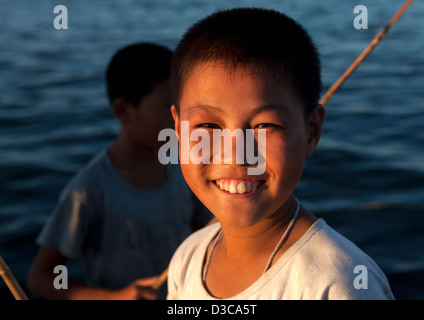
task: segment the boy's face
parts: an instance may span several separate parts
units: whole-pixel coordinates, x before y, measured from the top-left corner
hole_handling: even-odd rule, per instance
[[[126,124],[127,130],[134,140],[145,145],[149,145],[159,147],[163,142],[158,142],[158,135],[161,130],[167,128],[172,128],[172,118],[169,112],[172,103],[170,86],[168,80],[166,80],[154,87],[152,91],[143,97],[137,106],[133,105],[129,105],[127,109],[127,113],[129,121]]]
[[[233,151],[233,164],[217,164],[212,161],[208,164],[181,164],[183,174],[189,186],[200,200],[211,210],[221,223],[237,226],[250,226],[274,215],[284,214],[284,206],[300,180],[305,159],[313,153],[320,137],[324,111],[320,105],[305,121],[304,111],[301,101],[291,86],[266,80],[262,75],[252,73],[250,69],[238,69],[231,73],[223,64],[202,63],[198,65],[185,83],[181,96],[179,113],[172,107],[176,130],[181,140],[181,121],[189,121],[189,133],[198,128],[205,128],[212,138],[212,129],[228,129],[232,131],[239,128],[244,131],[254,128],[256,143],[259,141],[257,131],[261,129],[266,131],[266,162],[265,171],[259,175],[247,175],[248,164],[236,164]],[[222,190],[226,184],[232,185],[233,192]],[[190,141],[190,149],[199,142]],[[244,183],[243,188],[238,188],[239,183]],[[182,150],[180,140],[180,160]]]

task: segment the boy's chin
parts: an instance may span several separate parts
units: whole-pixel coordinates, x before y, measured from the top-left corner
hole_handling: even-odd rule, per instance
[[[262,215],[256,211],[244,209],[239,206],[233,205],[235,206],[227,206],[225,210],[211,208],[213,213],[220,222],[222,224],[235,227],[247,227],[255,225],[263,219]]]
[[[256,218],[244,215],[245,216],[235,216],[221,215],[222,217],[218,219],[222,225],[231,226],[229,227],[245,228],[253,226],[257,224],[257,223],[261,220]]]

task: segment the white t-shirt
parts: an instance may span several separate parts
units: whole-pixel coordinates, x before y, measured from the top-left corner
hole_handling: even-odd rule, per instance
[[[323,219],[318,219],[308,231],[277,260],[268,271],[246,289],[229,299],[254,300],[341,300],[346,299],[355,300],[379,300],[394,299],[387,279],[383,272],[373,260],[354,244],[339,233],[327,225]],[[182,243],[175,253],[170,263],[168,281],[168,300],[201,300],[216,299],[206,290],[202,280],[202,271],[208,246],[219,230],[221,226],[217,223],[193,234]]]

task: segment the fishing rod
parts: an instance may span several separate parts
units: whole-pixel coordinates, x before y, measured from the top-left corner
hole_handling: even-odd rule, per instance
[[[0,256],[0,274],[3,279],[16,300],[28,300],[27,296],[15,278],[9,267],[3,259],[1,255]]]
[[[386,26],[379,31],[370,43],[342,75],[328,90],[324,96],[321,99],[319,103],[322,105],[325,105],[331,97],[341,86],[344,82],[354,71],[359,65],[371,52],[384,37],[388,32],[389,30],[412,3],[415,0],[407,0],[394,16],[391,19]]]
[[[318,103],[324,106],[334,94],[341,86],[344,82],[355,70],[359,65],[371,52],[376,46],[384,37],[390,29],[411,4],[415,0],[407,0],[404,4],[391,19],[385,27],[381,29],[370,43],[342,75],[328,90]],[[157,281],[153,287],[154,291],[160,289],[167,279],[168,271],[168,267],[160,274]],[[218,222],[215,216],[206,226],[210,225],[214,223]]]

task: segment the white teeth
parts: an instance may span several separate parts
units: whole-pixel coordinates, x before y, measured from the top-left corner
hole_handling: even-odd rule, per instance
[[[216,183],[222,191],[223,190],[224,190],[233,194],[236,193],[242,194],[244,193],[253,192],[257,189],[258,185],[257,183],[251,183],[242,181],[237,184],[235,181],[228,182],[216,181]]]
[[[229,188],[229,192],[232,193],[237,193],[237,187],[235,183],[236,182],[231,182]]]
[[[237,186],[237,189],[238,193],[245,193],[246,191],[246,186],[244,182],[240,182]]]

